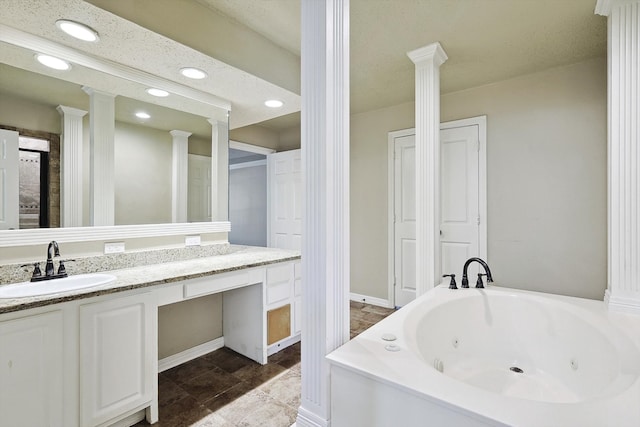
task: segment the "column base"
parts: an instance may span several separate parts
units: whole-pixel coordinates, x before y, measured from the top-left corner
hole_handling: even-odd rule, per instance
[[[610,311],[617,312],[640,315],[640,295],[638,295],[638,298],[624,297],[617,296],[611,295],[610,291],[607,289],[605,293],[604,301]]]
[[[293,426],[300,427],[330,427],[330,420],[326,420],[319,417],[315,414],[309,411],[301,406],[298,410],[298,415],[296,421]]]

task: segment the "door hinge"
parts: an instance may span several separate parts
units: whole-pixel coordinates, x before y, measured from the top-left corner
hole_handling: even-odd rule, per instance
[[[479,225],[480,225],[481,222],[480,217],[481,216],[477,216],[476,221],[478,226]]]

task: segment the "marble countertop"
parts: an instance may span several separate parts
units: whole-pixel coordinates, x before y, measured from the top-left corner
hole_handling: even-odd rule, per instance
[[[116,277],[115,281],[105,285],[77,290],[31,297],[4,299],[0,298],[0,314],[12,312],[64,302],[135,289],[160,285],[185,280],[271,264],[291,260],[300,259],[300,252],[280,249],[231,245],[230,249],[227,254],[192,259],[102,272],[112,274]]]

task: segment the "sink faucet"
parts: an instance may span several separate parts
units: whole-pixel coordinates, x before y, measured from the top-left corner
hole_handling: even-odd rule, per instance
[[[48,246],[47,253],[47,258],[45,270],[45,277],[49,277],[54,275],[54,271],[53,258],[56,257],[60,257],[59,247],[57,241],[51,241]]]
[[[462,279],[461,288],[469,288],[468,280],[467,271],[469,265],[473,262],[477,262],[482,265],[485,271],[486,275],[487,283],[494,282],[493,281],[490,269],[486,262],[481,259],[476,257],[472,257],[467,260],[464,265],[463,270],[463,274]],[[475,287],[483,287],[480,279]]]

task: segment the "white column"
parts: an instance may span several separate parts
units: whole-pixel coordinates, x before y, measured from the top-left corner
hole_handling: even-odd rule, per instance
[[[302,0],[302,144],[304,195],[305,199],[303,215],[302,276],[303,289],[302,302],[302,395],[296,424],[298,427],[330,425],[330,374],[325,355],[349,340],[349,282],[350,278],[349,213],[349,0]]]
[[[178,130],[171,130],[172,140],[172,223],[183,223],[187,222],[187,205],[188,183],[188,138],[192,133]]]
[[[88,113],[86,111],[66,106],[60,105],[56,108],[62,118],[60,177],[60,189],[61,227],[79,227],[83,225],[83,197],[82,187],[83,179],[82,175],[83,169],[83,117]]]
[[[88,87],[82,88],[90,97],[90,204],[90,225],[102,226],[115,225],[114,155],[115,115],[115,95],[95,90]]]
[[[608,16],[608,287],[605,298],[611,308],[640,313],[640,171],[640,101],[640,0],[598,0],[595,13]]]
[[[227,221],[228,219],[228,153],[229,144],[228,129],[228,122],[210,119],[208,120],[212,127],[212,156],[211,199],[212,207],[211,211],[212,217],[212,221]]]
[[[416,175],[416,295],[420,296],[440,282],[440,250],[439,246],[440,208],[440,144],[439,140],[440,124],[440,95],[439,68],[447,59],[447,55],[438,42],[407,53],[409,57],[415,64],[415,117]]]

